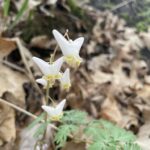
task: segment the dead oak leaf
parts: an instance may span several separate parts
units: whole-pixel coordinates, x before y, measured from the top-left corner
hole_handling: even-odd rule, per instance
[[[6,56],[10,54],[12,51],[16,49],[16,43],[15,42],[5,38],[0,37],[0,59],[2,59]]]

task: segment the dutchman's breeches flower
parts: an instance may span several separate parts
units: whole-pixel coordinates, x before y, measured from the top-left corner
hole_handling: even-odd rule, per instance
[[[60,79],[61,85],[62,88],[68,90],[69,89],[71,85],[70,78],[70,70],[71,69],[67,68]]]
[[[44,78],[40,78],[36,80],[36,82],[44,86],[45,89],[47,86],[47,80],[44,79]]]
[[[42,109],[47,112],[50,117],[51,120],[54,121],[58,121],[62,118],[63,114],[63,109],[66,102],[66,99],[65,99],[61,101],[58,105],[54,107],[44,105],[43,104]]]
[[[37,80],[37,82],[45,86],[48,84],[46,83],[49,83],[51,87],[54,84],[56,79],[60,79],[62,75],[60,72],[60,70],[64,60],[63,61],[63,57],[62,57],[58,59],[54,62],[51,64],[48,63],[39,58],[35,57],[33,57],[34,62],[36,63],[44,75],[42,78]]]
[[[82,59],[79,55],[79,52],[84,41],[84,37],[77,38],[76,40],[72,41],[73,40],[68,40],[61,34],[56,30],[54,30],[52,31],[55,38],[58,43],[59,47],[60,47],[62,52],[64,56],[64,60],[71,66],[74,67],[78,67],[82,61]]]

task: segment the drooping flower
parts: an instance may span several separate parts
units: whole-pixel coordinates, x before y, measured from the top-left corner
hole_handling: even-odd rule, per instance
[[[68,40],[60,33],[56,30],[54,30],[52,31],[55,38],[58,43],[58,45],[59,45],[64,56],[65,61],[70,65],[73,67],[75,67],[79,66],[82,61],[82,59],[79,55],[80,50],[82,45],[84,41],[84,37],[80,37],[73,41],[72,40]]]
[[[60,70],[64,60],[63,61],[63,57],[62,57],[58,59],[54,62],[51,64],[48,63],[39,58],[35,57],[33,57],[34,62],[36,63],[44,75],[43,78],[44,79],[47,81],[49,81],[50,84],[53,84],[54,83],[56,79],[60,79],[61,77],[61,75]],[[46,82],[43,80],[39,80],[41,81],[37,80],[41,83],[42,83]]]
[[[68,90],[69,89],[71,85],[70,78],[70,70],[71,69],[67,68],[60,79],[61,85],[63,89],[67,89]]]
[[[47,80],[44,79],[44,78],[40,78],[36,80],[36,82],[42,85],[46,88],[47,84]]]
[[[63,114],[63,109],[66,102],[66,99],[65,99],[61,101],[58,105],[54,107],[44,105],[43,104],[42,109],[47,112],[50,117],[51,120],[54,121],[58,121],[62,118]]]

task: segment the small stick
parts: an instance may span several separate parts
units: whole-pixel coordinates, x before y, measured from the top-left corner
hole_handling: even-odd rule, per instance
[[[2,99],[3,98],[0,98],[0,102],[9,106],[27,115],[28,116],[29,116],[35,119],[37,118],[37,116],[19,107],[7,101]]]
[[[4,60],[0,60],[0,62],[6,65],[11,68],[21,72],[24,73],[25,73],[25,70],[18,66],[14,64],[9,62],[9,61]]]
[[[129,1],[124,1],[113,8],[112,9],[111,11],[114,11],[127,5],[130,3],[136,1],[134,0],[127,0]]]
[[[1,98],[0,97],[0,102],[9,106],[15,109],[16,110],[21,112],[27,115],[28,116],[33,117],[31,118],[36,119],[38,116],[35,115],[17,106]],[[67,136],[73,139],[81,141],[86,143],[90,143],[91,145],[92,141],[88,141],[84,139],[80,139],[76,138],[71,134],[70,134]],[[58,127],[54,126],[56,125],[50,124],[49,124],[51,128],[56,129],[54,130],[58,130]],[[40,121],[42,122],[45,120]]]
[[[6,104],[7,105],[15,109],[16,110],[21,112],[28,116],[33,118],[34,119],[35,119],[39,116],[37,116],[21,108],[20,107],[13,104],[1,98],[0,99],[0,103]],[[51,124],[50,125],[53,129],[58,130],[58,129],[55,125]],[[43,119],[43,121],[44,121],[44,120]]]
[[[18,38],[13,38],[12,41],[15,41],[19,49],[20,54],[23,62],[26,68],[27,72],[26,74],[28,74],[28,76],[31,81],[34,85],[40,94],[42,95],[42,92],[37,84],[38,83],[36,83],[31,70],[28,64],[28,62],[24,53],[26,51],[28,51],[28,49],[22,45],[21,40]]]

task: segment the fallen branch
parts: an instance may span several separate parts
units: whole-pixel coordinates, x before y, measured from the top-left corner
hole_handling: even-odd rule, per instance
[[[16,110],[21,112],[27,115],[28,116],[32,117],[34,119],[38,118],[37,117],[37,116],[19,107],[7,101],[2,99],[3,98],[0,98],[0,102],[9,106],[15,109]]]
[[[127,5],[133,2],[135,2],[135,0],[127,0],[129,1],[125,1],[119,4],[113,8],[112,9],[111,11],[114,11]]]
[[[20,72],[25,73],[25,70],[18,66],[6,60],[0,60],[0,62],[7,66]]]
[[[39,116],[37,116],[21,108],[20,107],[13,104],[1,98],[0,99],[0,103],[6,104],[7,105],[15,109],[16,110],[21,112],[28,116],[33,117],[31,118],[35,119]],[[70,138],[81,141],[82,142],[88,143],[92,143],[92,141],[89,141],[85,139],[80,139],[76,138],[72,135],[71,134],[67,136],[71,137]],[[58,130],[58,127],[54,126],[56,125],[50,124],[50,127],[56,130]],[[42,122],[45,120],[40,121]]]
[[[15,109],[16,110],[21,112],[28,116],[33,118],[34,119],[35,119],[39,116],[37,116],[21,108],[20,107],[13,104],[1,98],[0,99],[0,103],[2,103],[7,105]],[[49,125],[54,129],[57,130],[58,128],[52,124]]]

